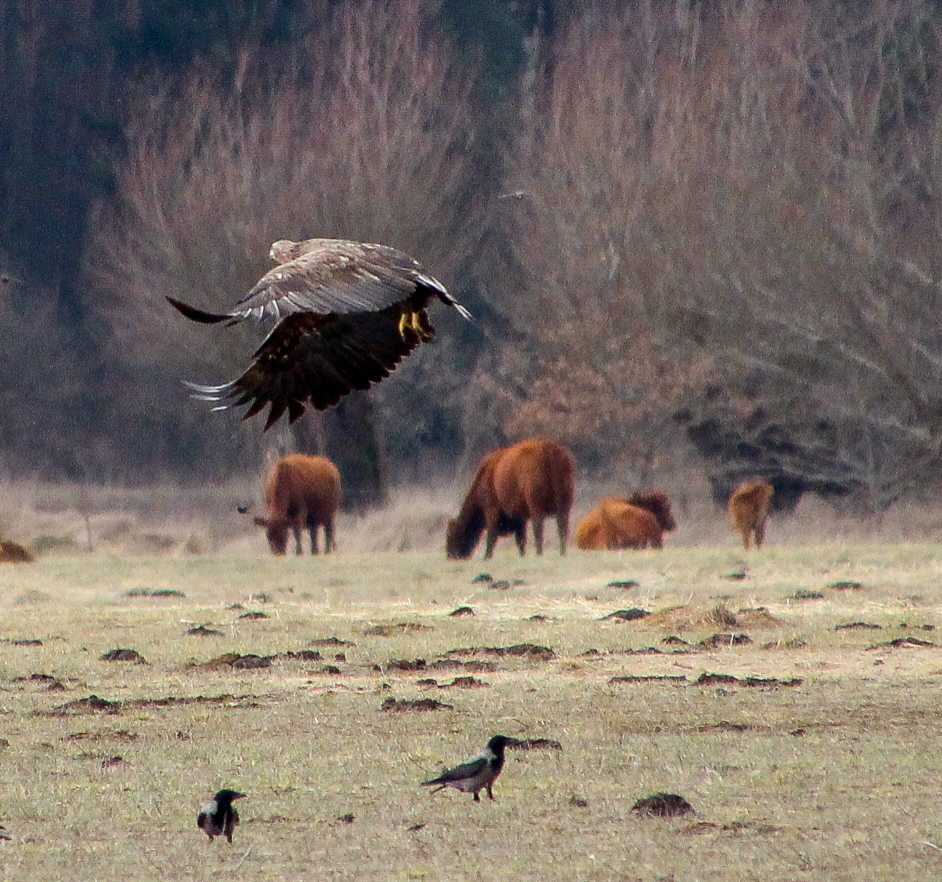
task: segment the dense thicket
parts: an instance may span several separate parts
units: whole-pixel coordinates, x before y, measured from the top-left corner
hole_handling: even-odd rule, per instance
[[[530,296],[506,315],[550,361],[550,371],[524,360],[517,371],[533,394],[514,418],[549,427],[568,415],[574,437],[596,421],[594,443],[618,446],[616,423],[636,444],[660,451],[659,433],[672,416],[684,419],[699,449],[723,455],[719,470],[729,478],[758,468],[821,487],[844,488],[876,509],[935,478],[942,435],[939,226],[942,117],[940,16],[935,5],[916,1],[879,4],[729,2],[690,10],[639,8],[617,15],[585,16],[553,39],[538,111],[513,145],[512,188],[521,191],[509,221],[510,239]],[[537,314],[557,316],[555,324],[536,321]]]
[[[371,393],[279,442],[345,450],[354,424],[361,430],[357,451],[377,474],[425,474],[527,433],[547,433],[571,442],[586,468],[618,461],[627,480],[646,479],[667,466],[684,438],[693,441],[720,489],[747,471],[851,494],[875,510],[936,480],[942,447],[939,227],[942,220],[942,17],[930,0],[871,3],[726,0],[722,2],[542,3],[296,2],[206,3],[199,14],[156,15],[159,4],[128,0],[105,15],[88,3],[60,11],[33,3],[0,0],[5,25],[0,132],[0,247],[8,253],[6,283],[0,286],[0,329],[11,357],[0,368],[0,443],[7,467],[128,478],[141,467],[208,476],[259,462],[260,427],[203,411],[179,386],[180,377],[222,381],[238,370],[253,338],[182,326],[162,305],[166,293],[216,308],[230,304],[265,269],[268,244],[275,238],[330,234],[390,242],[418,256],[474,311],[477,322],[467,328],[442,316],[440,341]]]

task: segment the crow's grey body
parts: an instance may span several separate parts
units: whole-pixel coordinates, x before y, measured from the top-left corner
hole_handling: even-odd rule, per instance
[[[197,819],[197,826],[207,833],[211,843],[215,836],[224,835],[231,844],[234,829],[239,822],[239,815],[231,803],[237,799],[244,798],[246,795],[226,788],[218,792],[213,799],[202,806]]]
[[[422,786],[437,786],[435,792],[448,787],[473,793],[474,801],[479,801],[479,791],[485,788],[490,799],[494,799],[492,788],[504,765],[504,750],[506,745],[513,743],[513,739],[500,735],[492,737],[483,753],[456,767],[445,771],[438,777],[422,782]]]

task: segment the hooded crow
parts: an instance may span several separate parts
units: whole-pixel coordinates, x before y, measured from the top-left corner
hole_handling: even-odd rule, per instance
[[[198,815],[197,824],[208,836],[211,843],[215,836],[225,835],[228,841],[232,843],[232,835],[235,827],[239,822],[239,815],[231,803],[237,799],[244,798],[246,794],[228,789],[221,789],[210,801],[203,805]]]
[[[491,738],[485,750],[479,755],[456,767],[445,771],[436,778],[422,782],[422,786],[438,786],[434,793],[449,786],[465,792],[472,792],[474,801],[479,801],[479,790],[486,789],[489,798],[493,800],[492,786],[501,772],[504,762],[504,748],[515,740],[502,735],[498,735]]]

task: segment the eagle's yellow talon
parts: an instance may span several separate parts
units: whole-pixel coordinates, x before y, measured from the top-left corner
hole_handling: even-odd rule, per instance
[[[422,311],[411,310],[402,314],[399,323],[399,330],[400,336],[404,339],[408,339],[414,337],[423,342],[427,342],[431,340],[433,336],[427,317]]]

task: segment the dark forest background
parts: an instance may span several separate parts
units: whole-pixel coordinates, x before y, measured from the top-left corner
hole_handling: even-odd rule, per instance
[[[0,0],[0,469],[7,475],[133,484],[163,478],[215,480],[258,466],[273,448],[325,451],[339,460],[355,502],[377,497],[388,480],[428,479],[469,468],[482,451],[534,434],[549,434],[574,446],[582,468],[646,484],[695,450],[719,497],[745,474],[772,478],[786,504],[808,488],[880,512],[900,497],[936,496],[942,443],[942,79],[942,8],[931,0],[593,2],[482,0],[351,2],[320,0],[76,0],[67,4]],[[334,236],[392,243],[420,259],[475,315],[471,324],[437,309],[438,341],[369,393],[263,437],[261,426],[189,399],[182,379],[220,383],[240,371],[260,333],[190,326],[167,307],[166,294],[218,311],[230,307],[266,269],[273,239]]]

